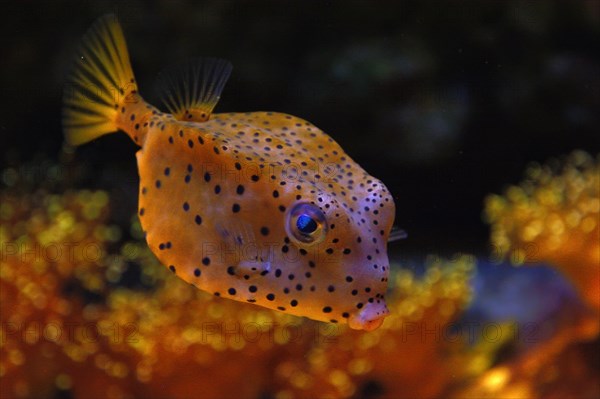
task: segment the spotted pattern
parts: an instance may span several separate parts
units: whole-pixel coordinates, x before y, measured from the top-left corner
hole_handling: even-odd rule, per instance
[[[289,115],[269,112],[213,114],[207,122],[180,121],[147,105],[145,115],[136,119],[142,126],[135,130],[141,147],[137,154],[140,177],[139,215],[151,249],[173,273],[192,284],[215,295],[329,322],[349,323],[351,327],[370,330],[377,327],[388,312],[384,301],[389,270],[386,246],[395,211],[392,196],[379,180],[369,175],[345,153],[333,139],[309,122]],[[320,237],[312,242],[303,242],[295,238],[298,227],[289,216],[299,205],[323,216],[323,222],[318,225]],[[126,106],[122,112],[124,120],[128,114]]]

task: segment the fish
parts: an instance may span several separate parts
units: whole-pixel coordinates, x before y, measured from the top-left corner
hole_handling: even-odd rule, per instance
[[[173,274],[199,289],[214,295],[328,323],[346,324],[353,329],[369,331],[379,328],[389,313],[385,300],[390,269],[387,248],[395,215],[395,205],[391,193],[381,181],[371,176],[346,154],[335,140],[308,121],[285,113],[260,111],[256,112],[213,113],[232,70],[230,62],[214,58],[193,58],[176,67],[169,67],[159,75],[158,85],[166,110],[162,111],[144,100],[138,91],[122,29],[115,15],[109,14],[98,19],[83,37],[64,88],[62,121],[66,144],[73,146],[81,145],[109,133],[124,131],[139,148],[136,153],[139,181],[138,215],[149,248]]]

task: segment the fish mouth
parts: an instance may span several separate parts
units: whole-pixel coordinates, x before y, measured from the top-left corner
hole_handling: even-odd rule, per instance
[[[385,319],[390,313],[384,301],[379,302],[381,303],[367,303],[362,310],[356,313],[352,314],[348,320],[348,324],[351,329],[370,331],[372,331],[380,327]]]

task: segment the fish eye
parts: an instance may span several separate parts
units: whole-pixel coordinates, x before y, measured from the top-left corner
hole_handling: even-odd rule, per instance
[[[300,245],[313,244],[319,243],[325,238],[326,232],[326,219],[324,213],[320,210],[318,206],[308,203],[303,202],[293,206],[288,213],[286,223],[286,231],[290,237]]]

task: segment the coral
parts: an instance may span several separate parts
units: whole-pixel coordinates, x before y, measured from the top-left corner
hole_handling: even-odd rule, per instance
[[[590,367],[594,362],[593,356],[597,356],[598,340],[589,342],[576,342],[587,339],[596,332],[592,319],[579,319],[574,325],[565,326],[562,330],[527,353],[484,371],[472,381],[461,388],[457,388],[449,396],[455,398],[516,398],[520,399],[537,398],[596,398],[600,396],[600,387],[597,367]]]
[[[64,390],[76,398],[97,395],[110,398],[181,398],[200,393],[205,397],[258,397],[266,395],[277,397],[346,397],[379,392],[386,396],[432,396],[442,391],[453,374],[451,357],[462,344],[460,339],[446,339],[452,335],[448,325],[469,300],[469,279],[474,259],[464,256],[449,262],[431,258],[424,278],[417,279],[410,271],[402,270],[396,274],[390,304],[393,313],[379,330],[368,334],[332,324],[325,324],[211,296],[183,282],[158,263],[142,241],[138,223],[134,222],[130,233],[136,240],[114,245],[123,232],[107,225],[108,199],[105,192],[71,191],[59,196],[40,191],[27,197],[2,193],[2,263],[0,285],[1,304],[0,367],[2,397],[52,397]],[[126,276],[131,265],[141,265],[138,285],[127,287]],[[423,385],[420,377],[426,370],[436,377]]]
[[[69,336],[69,322],[75,329],[83,327],[83,297],[68,295],[68,288],[75,278],[90,292],[101,292],[106,286],[101,266],[104,243],[114,238],[114,230],[102,224],[107,212],[106,206],[108,198],[105,192],[67,192],[61,196],[40,192],[24,197],[2,193],[0,211],[2,222],[0,233],[1,258],[0,281],[1,322],[0,327],[0,375],[3,379],[0,389],[1,397],[18,397],[47,396],[55,390],[54,378],[60,376],[68,356],[73,354]]]
[[[562,161],[554,160],[543,166],[535,164],[528,169],[524,181],[518,186],[509,186],[504,196],[491,195],[486,199],[485,216],[492,226],[491,241],[500,257],[510,257],[515,264],[537,264],[545,262],[557,267],[572,282],[587,305],[570,304],[561,317],[543,321],[542,325],[549,334],[528,351],[482,373],[469,384],[453,392],[453,397],[561,398],[572,397],[591,398],[600,396],[597,360],[592,359],[597,350],[600,321],[597,313],[600,306],[600,157],[594,158],[581,151],[575,151]]]
[[[532,263],[547,262],[559,268],[579,289],[583,298],[592,306],[600,309],[600,156],[595,159],[582,151],[575,151],[562,162],[555,160],[545,165],[534,164],[528,168],[523,182],[518,186],[512,186],[507,189],[504,196],[490,195],[485,200],[485,218],[491,225],[491,242],[500,257],[509,256],[516,263]]]
[[[334,331],[329,338],[311,346],[304,357],[290,358],[276,368],[277,398],[345,398],[349,397],[422,398],[438,396],[462,370],[455,367],[460,358],[457,353],[464,349],[464,339],[453,328],[452,322],[470,299],[469,277],[474,265],[474,258],[462,254],[451,261],[443,262],[436,258],[429,258],[425,275],[418,280],[410,271],[404,270],[396,274],[390,308],[391,314],[381,328],[368,334],[345,329]]]
[[[598,321],[578,299],[564,311],[549,314],[540,322],[544,332],[539,341],[524,347],[508,333],[501,340],[475,339],[458,317],[471,300],[471,282],[476,259],[462,254],[450,260],[428,257],[422,275],[393,264],[388,304],[391,314],[380,329],[367,333],[348,329],[341,325],[321,323],[209,295],[183,282],[158,263],[147,247],[135,216],[128,232],[109,223],[109,197],[104,191],[67,191],[59,196],[40,189],[31,195],[8,190],[0,194],[0,244],[2,249],[0,275],[0,397],[51,398],[65,394],[79,399],[94,396],[110,398],[266,397],[286,398],[519,397],[598,396],[596,375],[589,352],[597,343]],[[487,216],[493,224],[493,242],[503,256],[510,254],[523,261],[523,248],[536,248],[539,259],[555,264],[572,278],[588,303],[593,304],[594,286],[585,280],[593,278],[597,225],[591,222],[598,214],[598,162],[578,151],[570,156],[563,166],[533,166],[521,187],[511,187],[505,197],[492,196],[487,199]],[[503,348],[513,345],[521,349],[503,360]],[[515,327],[509,322],[494,326],[508,332]]]

